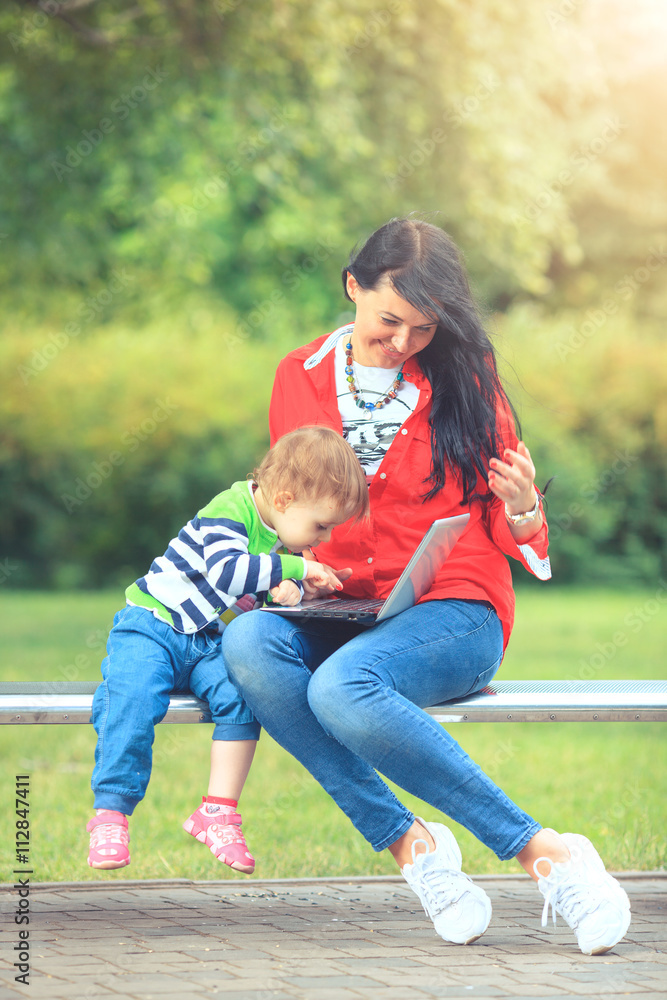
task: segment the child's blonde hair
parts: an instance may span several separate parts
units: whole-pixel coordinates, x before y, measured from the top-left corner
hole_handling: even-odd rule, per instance
[[[336,432],[329,427],[316,425],[300,428],[283,435],[265,456],[253,475],[266,500],[271,502],[280,491],[290,491],[297,502],[305,502],[331,499],[336,503],[339,514],[359,520],[368,515],[369,507],[368,489],[365,474],[351,446]]]

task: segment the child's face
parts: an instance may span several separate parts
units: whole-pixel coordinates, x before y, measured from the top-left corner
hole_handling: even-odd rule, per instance
[[[313,547],[330,539],[333,528],[342,523],[349,518],[341,516],[340,507],[331,499],[313,502],[300,502],[293,499],[286,502],[279,494],[271,509],[271,517],[274,528],[281,540],[288,549],[298,552],[308,547]]]

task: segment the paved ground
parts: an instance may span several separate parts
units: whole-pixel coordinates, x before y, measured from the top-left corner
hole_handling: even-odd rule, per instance
[[[30,891],[30,985],[15,982],[14,949],[21,926],[14,923],[19,896],[5,885],[0,893],[4,930],[1,954],[0,996],[72,1000],[122,996],[142,1000],[161,997],[203,998],[215,992],[228,1000],[406,1000],[436,997],[594,997],[598,1000],[632,994],[644,1000],[667,997],[667,876],[629,874],[620,877],[632,900],[633,920],[629,935],[612,953],[594,958],[582,956],[567,925],[541,929],[541,897],[528,877],[479,878],[491,897],[495,911],[485,937],[468,947],[447,944],[435,935],[415,896],[401,879],[270,881],[92,883],[33,885]]]

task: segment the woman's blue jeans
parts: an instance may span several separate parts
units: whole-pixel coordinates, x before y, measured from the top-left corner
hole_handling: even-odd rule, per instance
[[[223,633],[222,650],[229,673],[251,710],[269,734],[304,765],[333,798],[377,852],[392,844],[411,827],[414,817],[376,772],[437,808],[468,829],[503,860],[514,857],[541,828],[491,781],[443,728],[421,708],[478,691],[495,675],[503,656],[502,626],[494,610],[480,602],[436,599],[419,605],[370,628],[338,622],[288,619],[260,610],[237,617]]]
[[[152,748],[155,726],[167,713],[171,692],[190,692],[208,703],[214,723],[213,739],[231,741],[259,738],[260,727],[228,676],[220,652],[221,635],[212,630],[186,635],[178,632],[143,608],[126,606],[116,614],[107,645],[107,655],[102,663],[103,681],[94,693],[92,721],[98,736],[91,784],[95,795],[95,808],[114,809],[129,816],[145,794],[152,768]]]

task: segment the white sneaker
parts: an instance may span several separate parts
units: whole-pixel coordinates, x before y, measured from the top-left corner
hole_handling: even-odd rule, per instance
[[[430,851],[425,840],[417,840],[412,846],[413,863],[404,865],[402,873],[408,884],[418,896],[436,931],[444,940],[459,944],[469,944],[478,939],[487,929],[491,917],[492,907],[488,895],[461,871],[461,852],[453,834],[443,824],[427,823],[417,816],[416,818],[434,838],[436,849]],[[417,854],[415,850],[418,843],[426,847],[426,852]]]
[[[551,906],[555,924],[557,911],[575,932],[580,949],[585,955],[598,955],[607,952],[625,936],[631,921],[629,898],[618,882],[606,871],[602,860],[590,841],[582,835],[567,833],[561,835],[571,854],[571,860],[563,863],[550,862],[547,858],[538,859],[534,864],[535,873],[538,877],[538,886],[545,900],[542,918],[542,927],[547,923],[549,906]],[[547,876],[540,875],[537,866],[542,861],[549,861],[551,868]]]

